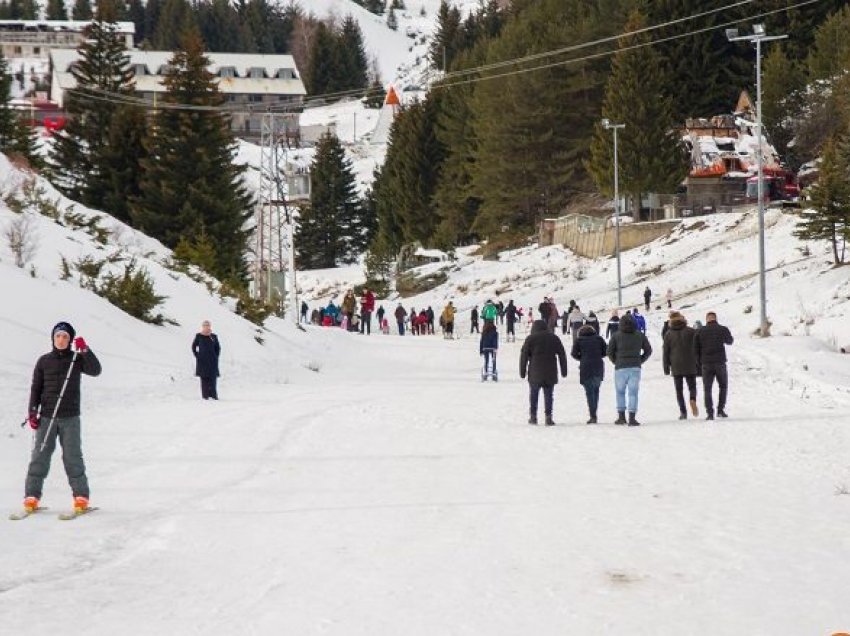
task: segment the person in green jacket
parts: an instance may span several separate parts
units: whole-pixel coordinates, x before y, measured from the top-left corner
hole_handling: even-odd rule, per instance
[[[485,304],[481,311],[481,316],[486,326],[487,322],[494,323],[498,315],[498,309],[492,301],[488,299]]]

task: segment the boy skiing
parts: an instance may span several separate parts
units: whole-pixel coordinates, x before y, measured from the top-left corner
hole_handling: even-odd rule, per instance
[[[39,357],[33,373],[27,422],[36,434],[26,479],[24,506],[25,512],[33,512],[38,509],[44,480],[49,472],[51,458],[58,438],[62,448],[63,463],[73,495],[74,512],[83,513],[89,508],[89,489],[81,447],[80,400],[81,374],[96,376],[101,374],[101,364],[82,337],[75,337],[75,330],[68,322],[58,322],[51,331],[52,351]]]

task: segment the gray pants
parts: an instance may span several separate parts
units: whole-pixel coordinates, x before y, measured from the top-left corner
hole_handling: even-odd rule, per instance
[[[79,416],[55,419],[43,452],[41,448],[50,423],[49,418],[43,418],[40,427],[36,430],[35,443],[32,453],[25,485],[25,496],[41,498],[44,479],[47,477],[50,468],[51,458],[55,448],[57,436],[62,447],[62,455],[64,467],[73,496],[89,497],[89,489],[81,447],[81,425]]]

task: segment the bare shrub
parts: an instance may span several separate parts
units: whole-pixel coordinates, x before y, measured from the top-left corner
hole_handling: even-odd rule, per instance
[[[20,268],[25,268],[36,254],[38,246],[38,238],[35,224],[32,218],[29,214],[20,214],[10,221],[5,230],[5,236],[9,247],[14,257],[15,265]]]

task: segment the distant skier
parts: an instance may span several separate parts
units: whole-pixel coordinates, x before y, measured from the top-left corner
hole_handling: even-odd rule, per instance
[[[204,320],[201,325],[201,330],[195,336],[191,348],[196,361],[196,375],[200,380],[202,399],[211,399],[218,400],[217,389],[217,379],[219,375],[219,367],[220,345],[217,335],[212,333],[210,321]]]
[[[579,360],[580,374],[580,383],[585,389],[590,418],[586,424],[597,424],[597,417],[600,387],[604,377],[604,361],[607,351],[607,345],[605,341],[589,323],[579,328],[577,337],[572,346],[571,355],[574,359]]]
[[[74,500],[74,511],[81,512],[88,508],[90,494],[81,445],[80,396],[81,375],[98,376],[101,372],[101,364],[82,337],[75,337],[75,329],[67,322],[58,322],[51,331],[52,351],[41,356],[36,363],[32,378],[27,421],[35,436],[25,484],[24,510],[28,512],[36,511],[42,496],[43,483],[48,474],[52,455],[58,438],[62,448],[63,463]]]
[[[644,298],[645,306],[645,311],[650,311],[650,306],[652,294],[650,287],[646,286],[643,294]]]
[[[547,323],[540,319],[533,323],[530,335],[524,341],[520,355],[520,378],[528,377],[529,389],[529,424],[538,424],[537,416],[539,393],[543,389],[544,399],[545,425],[550,426],[556,425],[553,419],[553,401],[554,387],[558,382],[558,364],[560,363],[561,377],[567,378],[567,364],[566,353],[560,338],[549,330]]]
[[[496,356],[499,344],[499,340],[498,331],[494,323],[485,323],[480,338],[479,347],[480,355],[484,357],[482,376],[482,381],[484,381],[489,377],[496,381],[498,380],[496,365]]]
[[[471,311],[470,318],[471,322],[470,327],[470,334],[474,333],[479,333],[479,314],[478,309],[476,304]]]
[[[724,418],[728,417],[725,409],[726,405],[728,385],[727,361],[725,346],[733,344],[734,340],[728,328],[719,324],[715,312],[707,312],[706,317],[706,324],[696,332],[694,340],[694,349],[697,365],[701,370],[704,389],[704,398],[706,410],[706,420],[714,420],[714,411],[712,395],[713,382],[716,377],[719,389],[717,416]]]
[[[653,351],[646,335],[638,331],[634,318],[628,314],[621,319],[618,331],[612,336],[608,344],[608,356],[611,362],[615,364],[615,384],[618,418],[614,423],[620,425],[639,426],[636,416],[642,364],[647,361]],[[629,414],[628,423],[626,417],[627,409]],[[626,397],[628,391],[628,404]]]
[[[696,377],[699,372],[694,349],[694,341],[696,334],[696,330],[688,326],[685,318],[681,313],[673,311],[668,321],[669,329],[663,338],[663,368],[665,375],[672,375],[680,413],[679,420],[687,420],[687,413],[682,384],[687,383],[689,394],[689,406],[694,417],[698,416]]]

